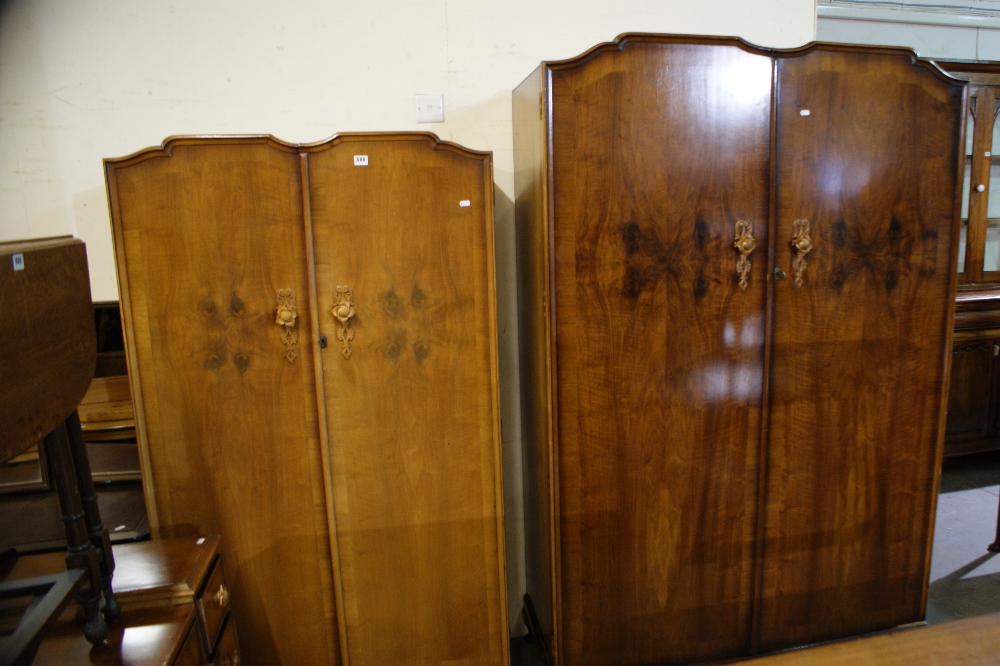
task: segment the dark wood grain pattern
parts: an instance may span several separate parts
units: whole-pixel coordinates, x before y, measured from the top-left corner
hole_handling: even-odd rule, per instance
[[[954,296],[963,86],[902,50],[813,45],[786,52],[757,49],[737,40],[640,34],[620,37],[569,61],[542,64],[514,93],[518,253],[521,280],[523,420],[529,593],[557,664],[676,663],[727,657],[910,621],[923,614]],[[756,248],[742,289],[736,242],[742,221],[753,225]],[[809,220],[813,242],[803,264],[791,256],[796,220]]]
[[[865,53],[818,47],[778,62],[778,82],[775,228],[776,265],[789,272],[795,253],[790,242],[795,219],[809,219],[814,243],[801,288],[788,278],[775,284],[774,357],[771,393],[760,642],[765,650],[885,628],[923,618],[943,422],[943,398],[950,352],[958,217],[956,208],[963,87],[948,83],[928,66],[914,66],[911,54]]]
[[[244,627],[245,663],[336,663],[337,647],[325,501],[309,309],[298,308],[299,358],[289,363],[275,319],[277,289],[293,289],[302,304],[309,300],[298,152],[263,136],[242,139],[178,139],[157,150],[106,163],[133,392],[151,527],[165,535],[221,534],[238,626]]]
[[[35,445],[73,412],[85,394],[93,376],[96,360],[96,337],[93,320],[86,249],[81,241],[68,237],[0,243],[0,310],[5,314],[0,319],[0,425],[0,462],[4,462]],[[14,256],[19,256],[20,270],[15,270]]]
[[[432,135],[346,135],[308,151],[309,186],[314,240],[319,330],[330,342],[321,354],[330,438],[334,501],[347,654],[351,664],[504,664],[508,658],[495,327],[491,156],[438,143]],[[355,314],[348,322],[351,354],[344,354],[343,325],[333,316],[338,286],[352,289]],[[367,166],[355,166],[355,155],[367,156]]]
[[[761,392],[766,251],[753,255],[748,290],[740,289],[734,228],[739,221],[751,222],[758,246],[766,249],[771,60],[736,46],[636,44],[626,41],[620,51],[599,52],[581,66],[555,67],[552,76],[552,153],[556,344],[559,436],[559,502],[562,581],[562,657],[565,663],[670,663],[709,659],[749,648]]]

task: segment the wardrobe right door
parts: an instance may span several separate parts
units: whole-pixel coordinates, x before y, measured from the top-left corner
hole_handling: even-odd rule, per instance
[[[309,149],[308,166],[319,328],[329,343],[320,351],[325,412],[329,430],[337,550],[335,560],[347,663],[356,666],[455,664],[500,666],[509,662],[501,477],[493,248],[493,201],[491,156],[442,142],[428,133],[345,135]]]
[[[764,651],[885,628],[922,619],[925,607],[942,430],[956,264],[958,167],[964,91],[962,85],[902,51],[852,52],[847,48],[820,46],[777,61],[775,263],[786,276],[775,281],[766,490],[765,534],[759,639]]]

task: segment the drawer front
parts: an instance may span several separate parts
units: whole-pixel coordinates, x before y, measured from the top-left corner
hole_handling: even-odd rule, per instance
[[[208,663],[203,649],[200,631],[196,626],[193,622],[176,659],[172,663],[173,666],[201,666]]]
[[[229,595],[229,589],[225,582],[221,558],[217,558],[197,601],[198,614],[205,641],[205,649],[207,654],[213,654],[225,618],[228,612],[230,602]]]
[[[225,625],[222,634],[219,639],[215,654],[212,662],[213,666],[239,666],[240,660],[235,624],[231,615]]]

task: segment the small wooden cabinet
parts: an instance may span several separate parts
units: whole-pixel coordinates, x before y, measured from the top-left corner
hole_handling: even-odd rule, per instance
[[[165,539],[124,544],[115,547],[115,591],[122,608],[122,622],[110,626],[106,642],[93,648],[84,639],[70,611],[48,632],[39,649],[35,664],[90,664],[105,666],[124,664],[175,666],[222,664],[237,666],[240,660],[236,627],[230,612],[233,601],[229,596],[224,575],[218,535],[201,538]],[[12,580],[37,576],[57,571],[64,565],[64,553],[56,553],[20,557],[6,578]]]
[[[1000,285],[976,285],[959,291],[957,300],[944,455],[949,456],[1000,450]]]

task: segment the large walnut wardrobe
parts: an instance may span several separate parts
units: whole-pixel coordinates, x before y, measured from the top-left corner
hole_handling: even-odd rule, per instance
[[[244,660],[250,664],[505,664],[508,654],[494,285],[492,163],[490,154],[471,151],[424,133],[343,135],[312,145],[291,145],[267,136],[168,139],[162,146],[105,163],[148,512],[154,530],[162,534],[221,534]]]
[[[516,206],[519,266],[529,603],[557,664],[662,664],[725,658],[895,626],[924,617],[955,287],[964,87],[909,51],[814,44],[791,51],[764,50],[730,39],[635,34],[601,45],[574,59],[541,64],[514,92]]]

